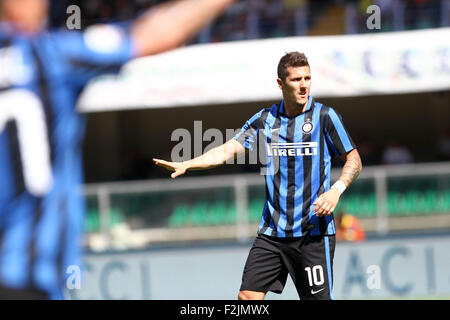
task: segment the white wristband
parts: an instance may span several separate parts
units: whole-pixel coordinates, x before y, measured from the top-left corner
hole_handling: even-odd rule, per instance
[[[345,183],[339,180],[335,182],[331,188],[334,188],[338,190],[342,193],[346,190],[346,188]]]

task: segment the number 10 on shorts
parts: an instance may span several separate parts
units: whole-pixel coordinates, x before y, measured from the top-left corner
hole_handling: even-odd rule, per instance
[[[321,265],[316,265],[311,268],[312,267],[306,267],[305,269],[307,273],[308,277],[309,284],[312,288],[313,285],[319,286],[323,284],[324,284],[324,278],[323,269]]]

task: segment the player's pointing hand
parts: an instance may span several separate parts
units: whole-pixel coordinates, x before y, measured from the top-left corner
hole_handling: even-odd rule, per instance
[[[152,160],[156,163],[155,164],[165,168],[170,171],[174,171],[175,172],[171,174],[171,178],[176,178],[176,177],[185,173],[187,169],[187,166],[182,162],[171,162],[159,159],[154,159]]]

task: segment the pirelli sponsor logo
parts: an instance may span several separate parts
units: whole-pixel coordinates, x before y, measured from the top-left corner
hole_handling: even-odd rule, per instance
[[[309,156],[316,155],[318,147],[318,142],[300,142],[296,143],[274,143],[268,144],[268,148],[267,148],[269,156]]]

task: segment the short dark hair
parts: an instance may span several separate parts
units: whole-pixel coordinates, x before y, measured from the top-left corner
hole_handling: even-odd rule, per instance
[[[294,52],[290,52],[285,54],[280,60],[278,65],[277,74],[278,72],[278,77],[284,81],[288,74],[287,70],[289,66],[290,67],[297,67],[308,66],[309,68],[309,63],[307,58],[305,54],[295,51]]]

